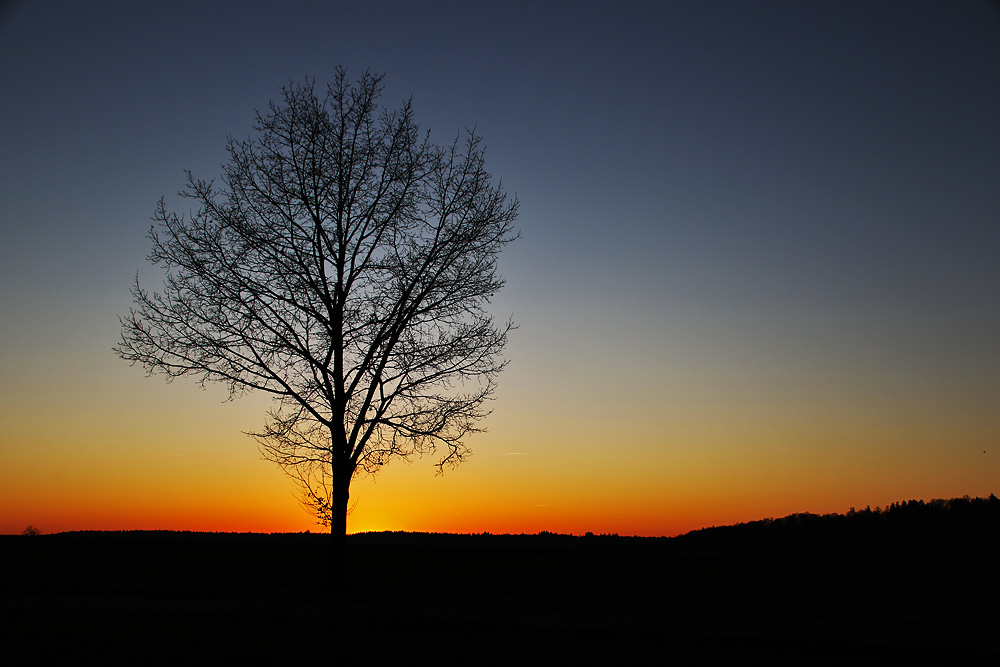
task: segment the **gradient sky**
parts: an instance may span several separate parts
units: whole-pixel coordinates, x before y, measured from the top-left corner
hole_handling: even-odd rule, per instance
[[[413,96],[417,119],[441,143],[474,125],[489,144],[488,167],[521,202],[521,239],[500,258],[508,285],[494,305],[497,316],[518,321],[487,433],[472,438],[470,461],[438,478],[431,458],[389,464],[377,478],[355,481],[349,531],[555,532],[672,535],[701,527],[806,511],[825,513],[907,499],[1000,494],[1000,8],[988,1],[877,1],[867,2],[518,3],[313,2],[259,3],[13,2],[0,8],[0,530],[159,529],[286,531],[317,529],[296,501],[293,486],[243,432],[260,428],[268,402],[259,396],[224,404],[222,390],[148,377],[112,354],[135,273],[152,289],[158,276],[145,261],[150,214],[159,196],[176,206],[185,168],[206,179],[218,175],[227,134],[247,136],[254,108],[264,107],[290,79],[330,80],[336,64],[386,73],[386,105]]]

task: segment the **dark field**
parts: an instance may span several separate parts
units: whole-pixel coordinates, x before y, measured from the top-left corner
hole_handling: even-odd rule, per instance
[[[698,663],[744,661],[807,664],[960,664],[998,656],[1000,560],[992,524],[949,540],[840,540],[839,547],[807,534],[750,537],[717,531],[670,539],[609,537],[372,534],[349,537],[348,576],[333,589],[327,577],[328,537],[320,535],[244,535],[177,533],[69,533],[28,537],[0,535],[0,606],[5,664],[89,663],[106,664],[273,662],[280,664],[406,661],[475,664],[626,661]]]

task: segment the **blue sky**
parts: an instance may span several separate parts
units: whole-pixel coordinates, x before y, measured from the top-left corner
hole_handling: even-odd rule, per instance
[[[144,378],[110,353],[135,272],[152,287],[157,276],[146,264],[148,218],[161,195],[176,207],[186,168],[205,178],[218,174],[227,134],[247,135],[255,108],[263,108],[291,78],[329,79],[336,65],[385,73],[387,106],[412,96],[418,121],[441,143],[473,125],[487,139],[489,168],[521,202],[522,239],[501,258],[508,285],[494,308],[521,323],[508,350],[512,362],[476,456],[455,473],[544,497],[546,480],[564,480],[566,500],[606,473],[611,487],[644,489],[634,505],[609,492],[618,522],[638,526],[661,490],[660,515],[669,516],[683,488],[691,505],[726,488],[731,503],[715,514],[662,523],[662,533],[724,519],[882,503],[899,499],[994,492],[1000,441],[1000,297],[1000,8],[985,2],[425,3],[247,3],[13,2],[0,12],[0,224],[0,362],[4,368],[0,468],[26,488],[46,489],[45,470],[90,451],[106,489],[157,466],[154,445],[135,461],[121,453],[137,442],[184,439],[194,451],[216,451],[178,423],[217,423],[226,409],[234,440],[204,462],[218,478],[237,455],[248,473],[228,483],[289,501],[241,431],[259,427],[261,404],[227,407],[191,386]],[[369,499],[397,487],[470,504],[474,529],[476,503],[433,476],[429,461],[401,467],[385,485],[358,487],[358,522],[412,529],[435,525],[434,509],[399,515]],[[526,530],[582,526],[568,512],[525,521]],[[529,451],[530,469],[496,458],[506,451]],[[175,418],[156,423],[166,404]],[[18,513],[9,529],[31,520]]]

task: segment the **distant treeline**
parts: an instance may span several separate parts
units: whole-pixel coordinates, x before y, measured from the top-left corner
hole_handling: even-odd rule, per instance
[[[988,498],[964,498],[900,501],[884,507],[852,509],[846,514],[825,514],[799,513],[780,518],[771,518],[732,525],[700,529],[675,537],[634,537],[609,534],[576,536],[543,531],[537,534],[444,534],[397,532],[361,533],[348,538],[354,544],[385,545],[402,543],[441,546],[528,548],[542,546],[546,548],[596,550],[625,548],[643,551],[711,550],[782,547],[863,548],[908,548],[937,550],[979,548],[1000,548],[1000,499],[991,494]]]
[[[775,546],[788,545],[829,547],[883,547],[946,550],[950,548],[995,548],[1000,546],[1000,499],[992,494],[987,498],[964,498],[904,501],[873,509],[869,506],[862,510],[851,508],[847,514],[824,514],[799,513],[776,519],[772,518],[733,525],[700,529],[674,539],[680,542],[705,546]]]
[[[732,525],[704,528],[675,537],[634,537],[609,534],[576,536],[545,531],[535,534],[450,534],[395,531],[361,533],[348,536],[348,544],[374,547],[404,544],[410,546],[485,548],[602,550],[624,548],[630,550],[724,550],[728,548],[813,547],[826,549],[849,548],[911,548],[925,550],[1000,548],[1000,499],[991,494],[988,498],[960,498],[895,502],[885,507],[851,509],[845,514],[796,513],[782,518],[771,518]],[[154,530],[72,531],[34,538],[82,541],[172,542],[298,544],[320,543],[330,538],[326,533],[233,533]]]

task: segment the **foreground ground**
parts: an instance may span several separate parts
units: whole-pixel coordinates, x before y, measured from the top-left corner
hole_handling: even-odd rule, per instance
[[[428,657],[439,663],[492,664],[642,659],[677,660],[683,664],[755,659],[786,663],[823,664],[951,663],[998,656],[1000,564],[993,548],[819,548],[808,545],[683,544],[676,541],[609,537],[368,535],[352,537],[348,557],[349,575],[331,585],[327,573],[328,538],[320,535],[224,535],[169,533],[85,533],[0,538],[0,630],[7,664],[50,663],[55,659],[106,664],[178,662],[200,664],[246,660],[296,664],[319,659],[336,664],[365,660],[372,663]]]

